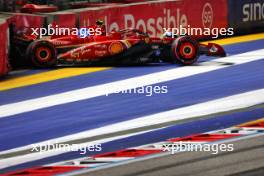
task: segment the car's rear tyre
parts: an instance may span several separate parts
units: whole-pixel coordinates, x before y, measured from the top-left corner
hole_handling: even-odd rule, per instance
[[[197,41],[188,36],[184,36],[176,39],[172,44],[170,53],[171,57],[172,60],[183,65],[191,65],[197,61],[199,57],[200,53],[199,50],[199,45]]]
[[[27,53],[26,54],[29,61],[34,65],[32,66],[44,68],[53,67],[56,65],[57,61],[57,54],[55,48],[52,43],[49,42],[44,40],[38,40],[40,41],[35,41],[31,43],[27,49]]]

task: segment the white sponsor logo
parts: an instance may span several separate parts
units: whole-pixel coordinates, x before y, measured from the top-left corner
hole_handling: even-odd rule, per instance
[[[244,4],[242,8],[243,12],[243,22],[254,21],[260,21],[264,19],[264,3],[260,4],[262,3],[251,3],[249,4]]]
[[[89,47],[89,49],[82,48],[81,51],[82,56],[83,55],[89,53],[93,52],[92,51]]]
[[[179,9],[178,7],[174,13],[169,9],[164,8],[163,10],[163,14],[159,16],[151,17],[153,18],[144,19],[138,18],[132,14],[124,14],[124,27],[119,26],[120,24],[116,23],[118,22],[113,21],[109,24],[108,25],[109,22],[107,16],[104,17],[104,20],[107,27],[107,31],[111,32],[112,30],[117,31],[122,28],[134,28],[139,29],[145,32],[148,32],[150,36],[158,36],[163,34],[163,28],[170,28],[174,27],[178,28],[180,25],[186,27],[188,24],[188,20],[186,14],[183,13],[180,8]],[[87,19],[82,22],[87,25],[90,21]]]
[[[94,48],[97,49],[107,49],[107,45],[105,44],[100,44],[98,45],[94,45]]]
[[[210,3],[205,3],[204,8],[203,6],[202,19],[203,27],[207,28],[211,28],[211,27],[213,23],[213,9]]]
[[[164,9],[163,12],[164,16],[160,16],[155,18],[150,18],[147,20],[140,19],[136,20],[132,14],[125,14],[124,19],[125,28],[135,28],[143,30],[145,33],[146,31],[151,35],[156,36],[161,35],[163,31],[163,27],[179,27],[180,25],[185,26],[187,26],[188,22],[187,17],[185,14],[182,14],[180,9],[178,9],[176,10],[176,14],[172,14],[170,9]]]
[[[100,51],[102,50],[95,50],[94,54],[97,56],[105,56],[107,53],[107,51],[102,51],[104,50]]]

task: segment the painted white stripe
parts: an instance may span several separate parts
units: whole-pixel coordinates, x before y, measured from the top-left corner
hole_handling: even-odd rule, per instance
[[[76,90],[66,92],[54,95],[28,100],[23,101],[0,106],[0,118],[40,109],[54,106],[77,101],[83,100],[100,96],[113,93],[117,91],[120,91],[144,86],[163,82],[185,77],[197,74],[211,71],[227,67],[230,65],[223,66],[217,65],[207,65],[205,66],[191,66],[178,68],[160,72],[137,77],[105,84],[95,86]],[[241,54],[223,58],[216,59],[210,62],[226,62],[236,64],[241,64],[262,59],[264,58],[264,49],[254,51]]]
[[[25,155],[17,156],[4,159],[1,159],[0,162],[0,169],[2,169],[13,166],[21,164],[28,162],[37,160],[49,157],[54,156],[65,153],[69,152],[71,151],[67,150],[67,147],[62,147],[58,150],[50,150],[39,152],[30,153]],[[88,146],[105,143],[111,141],[129,137],[132,136],[137,135],[149,132],[154,130],[147,130],[145,131],[139,132],[130,134],[117,136],[103,139],[90,142],[83,143],[77,144],[81,147],[84,146]],[[50,145],[54,144],[54,142],[55,141],[47,141],[43,142],[35,145],[38,145],[36,146]],[[32,149],[34,144],[30,144],[32,145],[29,145],[29,150],[31,147]],[[58,141],[55,142],[56,143],[58,143]],[[163,128],[158,128],[161,129]]]
[[[79,165],[93,167],[100,165],[102,165],[106,163],[96,164],[92,163],[98,161],[109,162],[119,162],[124,160],[136,158],[134,157],[101,157],[97,158],[87,157],[89,158],[85,157],[87,158],[76,158],[78,159],[64,161],[50,164],[44,166],[59,166],[63,165],[63,166],[70,162],[74,162],[74,165]],[[88,163],[84,165],[85,164],[80,164],[81,161],[90,161],[91,163]]]
[[[101,135],[133,129],[162,123],[192,118],[204,115],[207,115],[227,111],[243,108],[249,107],[254,105],[259,104],[264,102],[264,89],[260,89],[253,91],[239,94],[223,98],[202,103],[190,106],[172,110],[151,115],[110,125],[103,127],[91,130],[89,130],[75,134],[62,137],[42,142],[34,145],[41,145],[47,143],[53,144],[56,143],[67,143],[67,141],[100,135]],[[57,152],[51,152],[53,153],[41,154],[31,154],[33,155],[38,155],[30,158],[27,154],[21,161],[16,158],[2,160],[3,164],[0,164],[1,165],[5,166],[19,162],[23,162],[33,160],[50,156],[57,155]],[[0,152],[0,154],[9,153],[26,149],[30,149],[33,144],[26,146],[6,151]]]

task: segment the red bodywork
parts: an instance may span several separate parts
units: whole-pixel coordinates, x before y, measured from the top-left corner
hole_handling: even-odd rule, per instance
[[[87,60],[88,57],[90,61],[91,60],[94,60],[100,58],[105,58],[114,55],[118,54],[126,50],[135,45],[141,41],[145,40],[145,39],[150,41],[150,38],[145,38],[142,36],[130,36],[130,37],[122,35],[121,33],[114,32],[107,36],[93,36],[85,38],[80,38],[77,36],[68,36],[60,38],[50,40],[51,44],[52,42],[56,48],[65,48],[73,46],[71,45],[78,46],[77,48],[64,53],[58,55],[58,59],[64,59],[68,61],[77,60]],[[163,42],[160,39],[159,42]]]
[[[19,10],[23,13],[46,13],[58,11],[58,7],[57,6],[45,5],[28,4],[25,5]]]

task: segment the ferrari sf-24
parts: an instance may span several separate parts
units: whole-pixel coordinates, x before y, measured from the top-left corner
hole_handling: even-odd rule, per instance
[[[224,49],[219,45],[214,43],[202,44],[192,37],[190,36],[179,36],[175,37],[171,36],[155,37],[150,37],[148,34],[136,29],[126,29],[112,32],[105,35],[90,36],[83,38],[77,35],[55,36],[51,36],[47,38],[38,39],[37,36],[28,35],[24,33],[20,34],[15,34],[12,41],[13,43],[12,53],[16,55],[19,53],[20,57],[14,56],[19,59],[22,56],[34,66],[44,68],[49,67],[75,65],[88,65],[136,65],[152,63],[160,63],[162,62],[175,63],[183,65],[191,65],[198,61],[199,55],[217,56],[222,57],[226,55]]]

